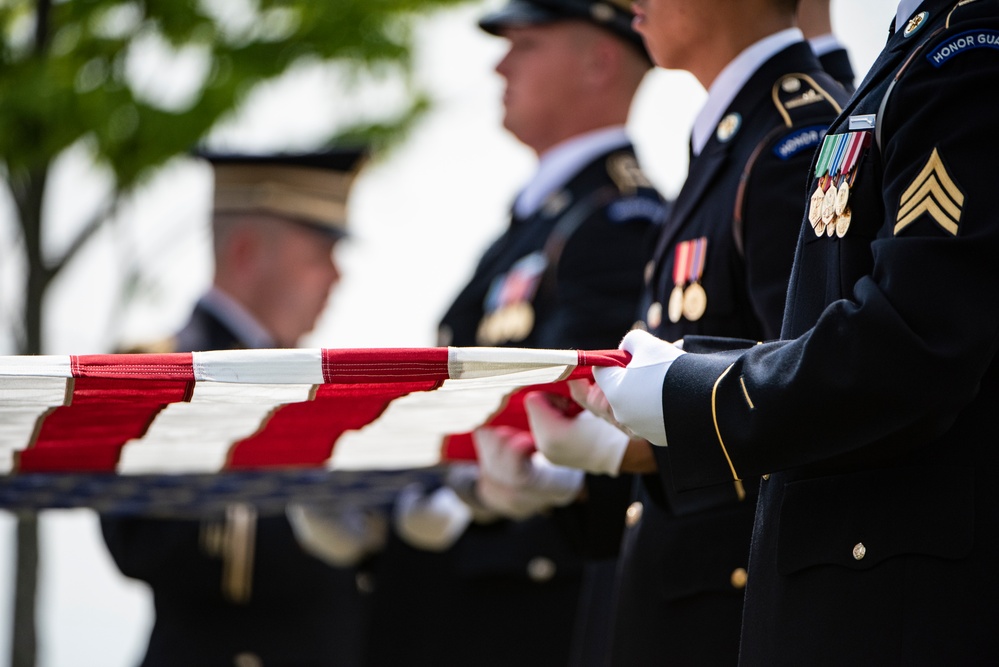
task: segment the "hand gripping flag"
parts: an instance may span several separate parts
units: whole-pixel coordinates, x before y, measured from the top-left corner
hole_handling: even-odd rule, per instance
[[[534,388],[567,395],[565,380],[591,376],[592,365],[625,365],[625,352],[492,348],[413,348],[409,349],[323,349],[222,351],[164,354],[0,357],[0,508],[92,506],[102,511],[177,514],[238,500],[279,505],[293,499],[362,503],[387,501],[400,485],[439,474],[442,464],[475,458],[470,433],[479,426],[506,424],[527,428],[521,397]]]

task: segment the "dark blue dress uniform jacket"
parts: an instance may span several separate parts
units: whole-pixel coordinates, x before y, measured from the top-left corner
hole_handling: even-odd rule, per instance
[[[305,553],[297,543],[287,520],[282,515],[257,517],[250,595],[248,602],[235,602],[222,592],[223,558],[205,550],[205,531],[209,525],[221,526],[224,517],[207,517],[203,520],[102,517],[102,531],[111,555],[124,575],[148,582],[153,592],[155,622],[142,666],[266,667],[271,665],[305,667],[353,666],[361,664],[358,636],[363,618],[363,602],[358,591],[353,570],[334,568]],[[245,346],[212,314],[198,305],[186,327],[174,338],[171,351],[238,349]]]
[[[855,74],[847,51],[843,48],[838,48],[824,54],[819,57],[819,61],[824,71],[843,86],[847,92],[852,94],[855,89]]]
[[[589,475],[588,486],[592,501],[521,521],[501,521],[486,525],[473,524],[452,549],[441,554],[419,551],[393,536],[376,567],[376,585],[368,660],[371,665],[568,665],[587,558],[615,554],[589,550],[619,541],[628,494],[627,480]],[[468,285],[460,293],[442,320],[442,344],[461,346],[489,344],[539,348],[574,348],[603,349],[615,346],[632,325],[642,287],[642,269],[651,253],[652,229],[664,214],[664,202],[638,172],[633,150],[629,145],[593,160],[531,218],[515,219],[485,253]],[[477,336],[487,314],[488,293],[517,261],[548,246],[551,261],[532,301],[536,325],[521,340],[485,341]]]
[[[807,43],[801,42],[782,50],[760,66],[734,98],[716,132],[690,164],[689,174],[665,224],[650,271],[646,302],[662,305],[661,324],[656,316],[648,317],[651,332],[671,342],[697,333],[764,340],[778,337],[804,197],[802,189],[813,150],[847,98],[845,90],[823,71]],[[613,646],[614,665],[734,665],[737,659],[750,540],[758,486],[755,480],[678,493],[673,484],[670,462],[664,449],[655,448],[660,472],[638,478],[636,503],[631,506],[620,565],[618,610]],[[706,257],[700,282],[707,296],[706,310],[701,318],[670,321],[665,308],[674,287],[674,262],[679,244],[706,238]]]
[[[751,553],[741,657],[743,665],[860,664],[999,664],[999,501],[994,489],[999,463],[996,406],[999,402],[999,220],[994,162],[999,149],[999,49],[999,1],[924,1],[906,30],[896,31],[830,132],[876,128],[850,193],[851,223],[844,237],[816,236],[807,219],[801,228],[780,341],[731,352],[685,355],[670,367],[664,386],[664,414],[673,476],[681,490],[763,477]]]

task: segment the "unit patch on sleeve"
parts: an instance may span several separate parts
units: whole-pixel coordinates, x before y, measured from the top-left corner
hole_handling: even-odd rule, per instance
[[[617,223],[638,219],[649,219],[655,224],[661,223],[665,215],[665,206],[657,201],[647,197],[628,197],[616,201],[610,204],[607,210],[608,219],[612,222]]]
[[[816,125],[799,129],[783,137],[776,145],[773,150],[774,154],[782,160],[787,160],[804,151],[812,149],[819,144],[826,132],[826,125]]]
[[[938,68],[951,59],[966,52],[982,48],[990,48],[999,51],[999,31],[993,30],[975,30],[964,32],[947,39],[939,44],[927,54],[926,58],[933,66]]]
[[[949,175],[935,147],[926,164],[911,184],[900,197],[899,208],[893,233],[897,235],[906,227],[917,219],[924,213],[928,213],[943,229],[956,237],[964,202],[964,195]]]

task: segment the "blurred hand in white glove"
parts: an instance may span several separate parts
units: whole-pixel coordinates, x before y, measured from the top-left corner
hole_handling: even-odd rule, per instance
[[[632,330],[624,338],[619,348],[628,352],[633,356],[625,368],[613,367],[597,367],[593,369],[594,378],[611,406],[615,420],[630,431],[656,445],[666,446],[666,437],[662,404],[664,379],[671,364],[684,352],[671,343],[662,340],[642,330]]]
[[[485,506],[503,516],[514,519],[523,519],[556,506],[565,506],[574,501],[582,489],[585,476],[583,471],[552,464],[539,452],[532,452],[534,445],[530,432],[510,427],[489,427],[476,430],[473,435],[481,472],[475,491]]]
[[[396,500],[393,513],[394,527],[401,538],[414,547],[430,551],[443,551],[454,545],[472,520],[473,512],[459,497],[455,490],[448,486],[443,486],[428,494],[420,484],[412,484],[403,488]]]
[[[338,567],[349,567],[355,565],[366,557],[383,549],[387,536],[387,519],[379,510],[350,507],[344,508],[330,508],[293,502],[286,507],[286,514],[297,542],[309,554],[331,565]]]
[[[569,417],[551,403],[547,395],[541,392],[532,392],[525,396],[524,405],[537,449],[552,463],[598,474],[619,475],[621,464],[631,438],[623,431],[592,412],[584,411],[574,417]]]

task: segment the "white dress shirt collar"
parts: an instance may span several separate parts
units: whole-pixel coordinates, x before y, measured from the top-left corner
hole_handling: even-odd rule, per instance
[[[835,35],[831,33],[826,34],[811,38],[808,40],[814,54],[818,57],[823,56],[831,52],[845,48]]]
[[[228,327],[235,336],[250,349],[264,349],[276,347],[276,342],[272,336],[243,305],[218,287],[214,286],[200,298],[199,303],[201,307],[208,311]]]
[[[577,136],[556,145],[540,156],[536,172],[518,196],[514,204],[514,212],[518,217],[523,218],[534,214],[543,204],[548,197],[562,187],[597,156],[627,145],[630,141],[624,126],[612,126]]]
[[[798,28],[789,28],[773,34],[755,43],[743,51],[725,67],[710,86],[707,101],[695,120],[692,135],[692,148],[695,156],[701,152],[715,130],[723,115],[739,92],[755,72],[771,57],[794,43],[803,41],[803,35]]]

